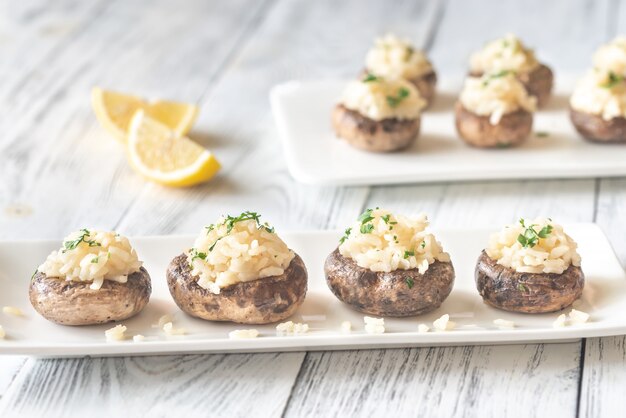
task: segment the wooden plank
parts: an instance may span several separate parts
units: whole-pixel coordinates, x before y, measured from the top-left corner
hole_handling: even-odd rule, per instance
[[[587,339],[584,349],[583,370],[580,385],[580,404],[579,409],[581,417],[604,416],[622,416],[621,390],[626,384],[626,336],[615,337]],[[600,225],[612,244],[613,248],[621,262],[622,266],[626,266],[626,239],[623,234],[626,229],[626,179],[602,179],[599,183],[596,222]]]
[[[166,1],[154,2],[103,2],[106,6],[97,11],[95,20],[75,23],[80,27],[59,47],[41,51],[37,50],[38,41],[23,50],[35,55],[42,53],[45,59],[24,75],[19,67],[13,67],[15,84],[5,88],[6,94],[0,96],[0,105],[4,109],[1,121],[3,134],[0,143],[0,178],[11,179],[0,184],[0,237],[24,238],[61,237],[71,230],[89,225],[109,228],[115,226],[145,184],[128,166],[123,148],[97,125],[90,104],[90,88],[99,85],[147,96],[171,98],[193,102],[200,99],[218,75],[231,53],[248,34],[264,8],[264,3],[258,2],[251,6],[245,1],[221,2],[206,2],[195,0],[182,7]],[[65,11],[52,8],[45,13],[64,15]]]
[[[514,0],[467,0],[463,1],[453,0],[448,5],[445,16],[436,38],[432,54],[436,66],[449,75],[464,75],[467,71],[469,55],[482,46],[484,42],[500,37],[507,33],[515,33],[528,45],[536,49],[537,58],[554,67],[556,77],[565,74],[579,74],[590,66],[591,54],[600,43],[604,42],[607,36],[606,24],[607,18],[614,9],[609,1],[598,2],[590,0],[573,1],[563,0],[545,2],[541,0],[520,1]]]
[[[308,353],[285,415],[289,417],[322,416],[391,416],[463,417],[485,417],[518,416],[523,417],[574,416],[576,411],[576,393],[578,378],[576,366],[580,352],[578,343],[565,344],[493,346],[354,351],[329,353]]]
[[[616,417],[623,416],[623,389],[626,384],[626,336],[617,336],[616,337],[598,338],[587,339],[585,348],[584,365],[580,386],[580,396],[579,417]]]
[[[30,360],[0,403],[0,416],[42,416],[51,417],[86,416],[162,416],[166,415],[185,416],[244,416],[275,417],[281,413],[299,369],[304,353],[282,354],[228,355],[149,356],[145,357]]]
[[[373,188],[367,202],[368,207],[380,206],[407,213],[415,213],[424,212],[430,215],[431,225],[452,227],[483,226],[492,227],[513,222],[521,217],[551,216],[560,223],[592,221],[594,210],[594,197],[595,179],[562,180],[511,182],[488,182],[445,185],[379,187]]]
[[[331,228],[350,219],[360,210],[367,193],[367,187],[339,188],[306,186],[295,183],[287,172],[268,104],[268,92],[273,85],[292,79],[334,78],[352,76],[360,71],[363,57],[374,37],[397,26],[399,31],[421,43],[426,41],[432,28],[427,24],[434,19],[437,12],[437,2],[396,2],[392,8],[381,1],[351,1],[337,3],[293,1],[279,3],[268,20],[236,59],[227,75],[202,102],[203,111],[196,125],[198,134],[214,151],[224,166],[221,175],[208,185],[188,190],[168,190],[148,185],[120,224],[120,228],[133,234],[183,232],[195,233],[200,226],[212,222],[219,214],[239,212],[244,209],[257,210],[280,229]]]
[[[41,69],[50,57],[64,48],[68,42],[85,28],[99,13],[107,2],[101,1],[86,2],[56,1],[52,11],[49,2],[32,0],[28,2],[8,2],[2,6],[2,13],[0,17],[0,52],[3,58],[0,62],[0,77],[2,84],[0,95],[4,104],[2,115],[0,115],[0,125],[4,131],[14,121],[6,116],[14,106],[21,106],[25,98],[21,94],[20,88],[29,79],[41,77]],[[26,361],[26,357],[16,356],[2,356],[0,360],[0,398],[12,382],[15,376]],[[10,205],[4,207],[3,213],[11,217],[20,217],[21,206]],[[4,176],[0,186],[0,203],[2,200],[2,193],[10,183]],[[0,150],[4,139],[4,134],[0,139]]]

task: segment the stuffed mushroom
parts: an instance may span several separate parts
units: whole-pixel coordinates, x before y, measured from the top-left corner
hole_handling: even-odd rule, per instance
[[[29,297],[32,305],[37,312],[50,321],[64,325],[86,325],[99,324],[127,319],[139,313],[148,303],[151,292],[151,282],[150,277],[127,238],[113,232],[101,231],[90,229],[83,229],[68,235],[59,251],[53,251],[36,271],[31,280],[29,288]]]
[[[543,107],[550,97],[553,85],[553,74],[551,69],[537,60],[532,50],[525,47],[515,35],[508,34],[503,38],[494,40],[489,42],[480,50],[471,55],[470,62],[470,76],[479,77],[487,73],[495,73],[505,71],[509,71],[514,73],[530,95],[536,97],[538,106]]]
[[[417,89],[408,81],[401,79],[387,79],[371,74],[367,74],[360,79],[350,82],[344,91],[339,103],[335,107],[332,113],[332,125],[338,137],[344,139],[351,145],[362,150],[374,152],[388,152],[400,150],[409,147],[417,138],[420,128],[420,115],[425,103]]]
[[[594,69],[590,71],[579,81],[570,100],[570,118],[577,131],[587,140],[599,143],[626,143],[626,38],[621,37],[614,40],[610,43],[599,48],[593,57]]]
[[[514,146],[523,142],[529,135],[532,129],[533,119],[533,113],[536,108],[536,99],[528,94],[520,82],[511,72],[504,72],[486,74],[479,78],[468,77],[455,108],[455,123],[458,134],[469,145],[482,148],[500,148]]]
[[[327,257],[324,268],[327,284],[337,298],[351,307],[363,313],[379,316],[402,317],[423,314],[438,308],[451,292],[454,283],[455,273],[450,258],[433,235],[424,231],[428,225],[427,216],[408,217],[397,215],[382,209],[367,209],[352,227],[347,229],[338,247]]]
[[[395,79],[399,78],[404,79],[410,82],[415,86],[426,103],[426,107],[430,106],[434,99],[437,81],[437,76],[432,64],[426,56],[424,52],[414,47],[409,41],[401,39],[392,34],[376,39],[374,45],[368,52],[366,58],[366,73],[373,74],[390,79]]]
[[[307,291],[307,270],[301,258],[287,246],[268,224],[260,222],[260,216],[253,212],[244,212],[237,217],[227,216],[204,228],[192,248],[172,260],[166,273],[169,290],[178,307],[191,316],[214,321],[229,321],[246,324],[264,324],[280,321],[292,315],[303,302]]]
[[[488,246],[479,256],[475,271],[475,278],[478,291],[486,303],[494,307],[508,311],[527,313],[544,313],[558,311],[569,306],[581,296],[585,282],[576,243],[564,232],[562,227],[548,219],[537,219],[531,222],[521,219],[518,224],[509,225],[499,232],[492,235]]]

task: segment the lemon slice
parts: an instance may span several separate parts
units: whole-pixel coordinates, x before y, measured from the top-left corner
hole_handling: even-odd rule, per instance
[[[130,121],[136,111],[142,109],[151,117],[164,124],[183,137],[188,133],[196,119],[198,112],[198,107],[191,104],[158,100],[152,102],[148,102],[139,97],[105,90],[95,87],[92,91],[92,104],[97,118],[101,125],[115,137],[122,142],[126,142],[126,137]]]
[[[138,110],[130,122],[128,138],[128,154],[131,165],[139,173],[150,180],[164,185],[181,187],[193,185],[210,180],[221,167],[219,163],[211,152],[187,138],[179,135],[167,126],[154,119],[147,116],[144,110]]]

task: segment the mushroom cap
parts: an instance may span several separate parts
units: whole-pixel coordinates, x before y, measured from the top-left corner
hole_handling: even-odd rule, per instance
[[[68,281],[58,277],[48,277],[43,273],[38,271],[32,278],[29,288],[29,297],[32,305],[37,312],[50,321],[64,325],[87,325],[100,324],[127,319],[139,313],[148,303],[151,292],[151,279],[145,268],[141,267],[140,270],[129,275],[126,283],[120,283],[105,279],[100,289],[95,290],[90,288],[91,282]]]
[[[477,288],[486,303],[494,307],[508,311],[527,313],[544,313],[558,311],[570,305],[581,296],[584,285],[584,275],[580,267],[570,265],[562,274],[550,273],[522,273],[501,265],[489,257],[483,250],[478,259],[475,271],[475,279]]]
[[[419,134],[420,126],[420,118],[403,120],[393,118],[376,121],[365,116],[356,111],[347,108],[339,103],[334,109],[332,113],[332,124],[337,136],[344,139],[351,145],[362,150],[374,152],[387,152],[398,151],[408,147],[413,143]]]
[[[453,288],[455,275],[452,263],[436,261],[422,274],[417,269],[397,270],[390,272],[375,272],[369,269],[358,266],[355,261],[342,255],[336,248],[326,259],[324,269],[328,286],[337,298],[360,312],[378,316],[401,317],[417,315],[429,312],[439,307],[448,296]]]
[[[183,253],[174,258],[168,267],[166,275],[169,289],[172,296],[179,308],[191,316],[213,321],[229,321],[245,324],[265,324],[280,321],[292,315],[303,302],[306,294],[308,277],[306,268],[301,258],[296,254],[283,274],[235,284],[221,289],[220,294],[215,294],[197,284],[198,276],[191,276],[191,268],[187,259],[187,255]]]
[[[514,112],[504,114],[498,123],[494,125],[490,123],[489,116],[478,115],[465,108],[460,101],[455,104],[455,122],[457,131],[460,137],[468,144],[476,147],[485,148],[496,148],[514,146],[523,142],[530,134],[532,129],[533,119],[532,113],[521,109]]]
[[[609,120],[605,120],[600,116],[576,110],[570,107],[570,118],[577,131],[587,140],[598,143],[626,143],[626,118],[620,117],[613,118]]]

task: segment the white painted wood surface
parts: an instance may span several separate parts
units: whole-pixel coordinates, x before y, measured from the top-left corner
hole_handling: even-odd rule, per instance
[[[298,185],[287,173],[267,103],[268,88],[287,79],[348,76],[359,71],[363,55],[375,35],[393,29],[427,48],[441,74],[463,75],[468,53],[488,39],[509,31],[519,33],[559,73],[583,71],[594,48],[626,25],[626,4],[622,1],[467,1],[329,1],[282,0],[259,2],[225,1],[173,3],[165,1],[13,2],[3,1],[0,17],[0,107],[0,238],[61,238],[67,231],[87,225],[114,228],[128,234],[194,233],[221,213],[255,208],[280,229],[341,228],[365,207],[378,205],[405,211],[426,210],[435,225],[488,225],[505,223],[519,216],[549,215],[563,221],[597,221],[607,233],[623,264],[626,260],[626,179],[562,180],[342,188],[324,188]],[[246,355],[212,355],[101,359],[40,360],[18,357],[0,358],[0,416],[78,416],[97,404],[95,415],[161,416],[177,414],[221,416],[387,416],[621,416],[620,395],[626,381],[626,344],[623,336],[562,344]],[[171,190],[143,182],[127,167],[122,150],[97,126],[89,105],[89,88],[97,84],[150,96],[197,101],[203,109],[192,136],[215,150],[225,168],[212,183],[187,190]]]

